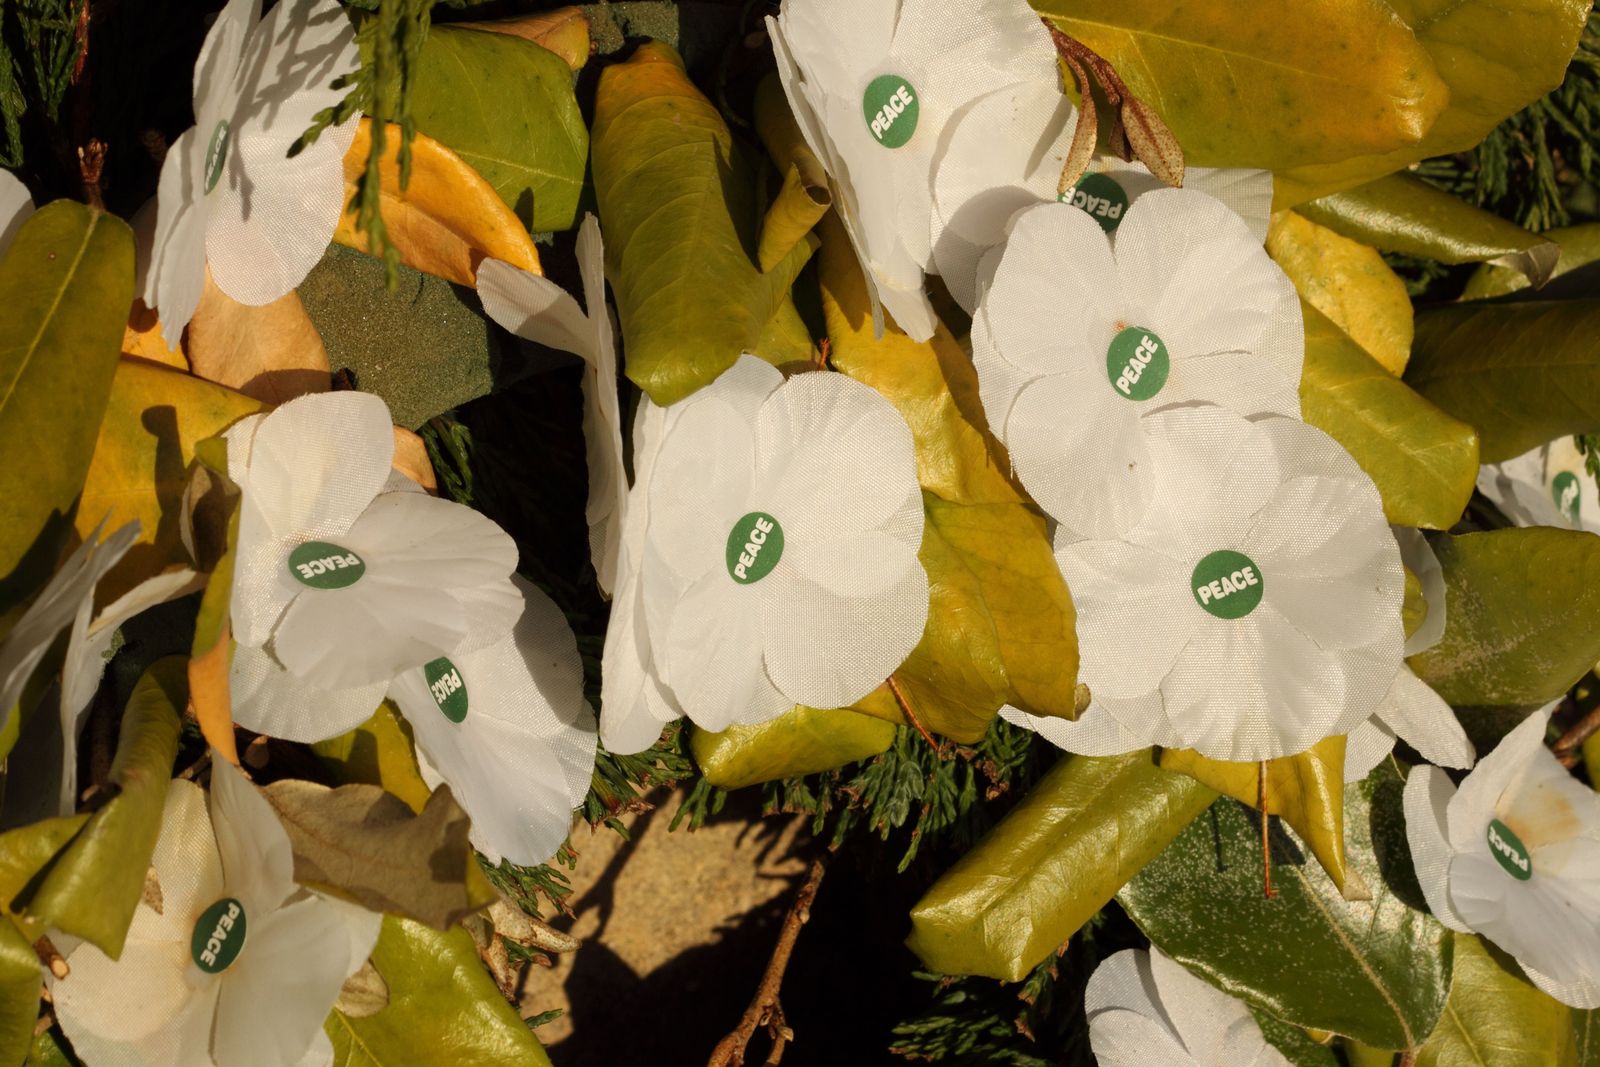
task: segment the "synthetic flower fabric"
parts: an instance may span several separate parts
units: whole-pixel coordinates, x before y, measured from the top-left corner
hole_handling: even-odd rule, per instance
[[[355,118],[326,131],[292,157],[288,154],[319,111],[337,104],[345,93],[332,82],[357,67],[358,55],[348,14],[334,0],[280,0],[262,20],[260,0],[229,0],[207,35],[194,70],[194,125],[169,147],[159,179],[153,245],[140,259],[142,299],[158,310],[166,343],[175,348],[202,295],[207,271],[225,294],[243,305],[270,304],[300,284],[331,242],[344,202],[342,159],[357,130]]]
[[[1149,191],[1128,209],[1112,239],[1088,213],[1065,204],[1041,204],[1018,214],[973,323],[973,355],[989,425],[1007,446],[1017,475],[1039,506],[1069,530],[1084,537],[1111,538],[1138,522],[1155,495],[1148,413],[1179,403],[1209,400],[1244,415],[1268,413],[1298,416],[1303,344],[1298,296],[1242,220],[1219,201],[1187,189]]]
[[[34,206],[27,188],[10,171],[0,171],[0,256],[4,253],[21,226],[33,212]]]
[[[1403,792],[1407,834],[1420,885],[1433,915],[1452,929],[1479,933],[1516,958],[1533,984],[1569,1006],[1586,1009],[1600,1007],[1600,795],[1574,778],[1544,745],[1550,707],[1529,715],[1456,788],[1440,769],[1422,764],[1412,769]]]
[[[224,758],[213,755],[209,816],[204,792],[190,781],[172,781],[151,866],[161,891],[159,907],[146,900],[136,910],[121,957],[114,962],[93,945],[81,944],[66,953],[71,974],[50,984],[56,1015],[76,1051],[86,1063],[186,1067],[321,1067],[333,1062],[333,1047],[321,1027],[346,979],[363,965],[377,940],[382,916],[344,902],[320,897],[295,885],[289,838],[268,803]]]
[[[1570,437],[1564,437],[1499,464],[1485,465],[1480,469],[1476,487],[1510,519],[1520,526],[1540,525],[1594,532],[1600,531],[1600,498],[1594,477],[1587,472],[1585,457]]]
[[[979,0],[956,7],[934,0],[785,0],[779,16],[767,20],[781,79],[800,129],[832,179],[838,208],[867,275],[876,313],[879,303],[907,335],[923,341],[934,333],[935,317],[924,289],[923,272],[932,265],[933,206],[931,169],[945,148],[950,120],[979,99],[1020,86],[1057,86],[1054,49],[1037,15],[1021,0]]]

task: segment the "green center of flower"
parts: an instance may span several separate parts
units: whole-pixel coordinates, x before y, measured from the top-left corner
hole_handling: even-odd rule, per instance
[[[1073,205],[1091,216],[1107,234],[1113,233],[1118,227],[1129,204],[1128,195],[1120,184],[1108,175],[1101,173],[1092,173],[1084,176],[1073,189],[1058,196],[1059,201]]]
[[[425,678],[434,701],[442,714],[453,723],[461,723],[468,713],[468,692],[459,670],[448,658],[441,657],[424,665]]]
[[[302,584],[315,589],[327,590],[347,588],[360,580],[365,570],[365,563],[357,554],[335,544],[318,541],[311,541],[298,546],[290,554],[288,564],[291,575]]]
[[[1201,607],[1213,616],[1223,619],[1239,619],[1251,613],[1261,601],[1264,590],[1263,580],[1258,568],[1248,556],[1234,550],[1218,550],[1207,555],[1195,566],[1191,580],[1193,595]]]
[[[198,967],[209,974],[219,973],[234,963],[244,946],[246,935],[246,918],[242,905],[237,899],[229,897],[218,900],[203,911],[197,920],[191,940],[191,956]]]
[[[1125,398],[1136,401],[1148,400],[1160,392],[1167,380],[1170,369],[1168,352],[1158,335],[1142,327],[1128,326],[1119,331],[1108,347],[1106,362],[1108,380],[1115,391]]]
[[[1503,869],[1514,879],[1525,882],[1533,876],[1531,860],[1528,850],[1518,835],[1497,818],[1489,822],[1486,835],[1491,854]]]
[[[863,113],[869,129],[879,144],[891,149],[903,146],[910,140],[917,126],[920,104],[916,91],[906,78],[893,74],[884,74],[873,79],[866,88],[863,99]]]
[[[782,527],[774,517],[766,513],[757,511],[746,514],[732,526],[726,544],[726,563],[730,576],[739,584],[751,584],[768,575],[781,559],[784,543]]]
[[[1579,523],[1580,503],[1580,484],[1576,475],[1569,471],[1562,471],[1556,475],[1551,484],[1552,497],[1560,510],[1573,524]]]
[[[210,140],[206,155],[204,180],[206,193],[210,193],[219,182],[223,171],[230,139],[230,124],[225,118],[217,123]]]

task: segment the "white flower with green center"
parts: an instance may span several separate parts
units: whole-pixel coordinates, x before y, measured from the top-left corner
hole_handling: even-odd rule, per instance
[[[231,676],[236,721],[254,730],[290,740],[313,742],[350,730],[371,715],[397,674],[466,650],[470,638],[489,645],[509,632],[524,604],[510,577],[518,560],[515,544],[497,525],[471,509],[415,490],[395,489],[392,480],[393,432],[387,407],[375,396],[354,391],[301,396],[262,416],[243,419],[227,431],[229,473],[242,490],[231,607],[232,633],[237,642]]]
[[[1099,754],[1157,745],[1193,749],[1215,760],[1258,761],[1299,753],[1332,734],[1347,733],[1377,711],[1401,667],[1403,571],[1376,489],[1348,454],[1322,432],[1287,417],[1249,421],[1214,405],[1197,405],[1156,413],[1148,448],[1155,497],[1144,517],[1120,539],[1078,540],[1059,530],[1055,553],[1076,605],[1082,679],[1093,695],[1093,704],[1078,721],[1026,719],[1046,737],[1071,750]]]
[[[1498,464],[1488,464],[1480,468],[1476,487],[1497,506],[1508,519],[1520,526],[1546,526],[1600,533],[1600,500],[1595,479],[1587,470],[1585,457],[1570,437],[1564,437]]]
[[[533,342],[579,355],[587,364],[582,382],[584,401],[583,430],[586,442],[589,491],[586,514],[590,529],[591,554],[601,592],[610,595],[615,583],[615,569],[628,487],[623,463],[616,355],[611,320],[605,304],[604,253],[599,224],[593,215],[586,215],[577,235],[576,249],[584,293],[584,308],[551,280],[491,258],[478,266],[477,288],[487,314],[505,329]]]
[[[880,303],[905,333],[920,341],[933,335],[936,320],[924,288],[924,271],[932,267],[933,202],[931,170],[945,148],[950,121],[977,100],[1018,85],[1058,85],[1054,49],[1037,15],[1021,0],[975,0],[958,8],[932,0],[785,0],[779,16],[767,20],[784,89],[807,143],[829,172],[837,206],[868,278],[876,316]]]
[[[266,800],[221,756],[213,759],[209,815],[204,791],[189,781],[171,782],[151,866],[161,890],[159,907],[146,898],[136,909],[120,959],[113,961],[87,942],[65,951],[70,976],[49,982],[56,1015],[78,1055],[87,1063],[159,1065],[166,1067],[308,1067],[333,1063],[333,1048],[321,1027],[347,978],[362,966],[377,940],[382,916],[354,905],[309,893],[294,882],[290,840]]]
[[[1130,949],[1113,954],[1097,967],[1085,987],[1085,1007],[1092,1049],[1100,1067],[1288,1067],[1289,1062],[1278,1050],[1267,1044],[1258,1023],[1244,1003],[1207,983],[1158,950],[1145,951]]]
[[[330,243],[344,205],[342,158],[356,134],[355,117],[321,135],[292,157],[288,153],[319,111],[337,104],[346,93],[332,84],[359,65],[349,14],[334,0],[280,0],[262,20],[260,0],[229,0],[208,33],[194,68],[194,124],[170,145],[159,177],[153,245],[140,259],[141,294],[146,305],[158,309],[166,342],[175,348],[202,295],[208,266],[217,287],[240,304],[261,305],[277,300],[301,283]]]
[[[1600,795],[1573,777],[1544,745],[1550,706],[1534,713],[1506,736],[1457,787],[1440,769],[1422,764],[1410,770],[1404,793],[1407,835],[1419,882],[1433,915],[1454,930],[1479,933],[1513,956],[1536,986],[1572,1008],[1600,1008]]]
[[[642,486],[648,509],[633,581],[642,583],[638,601],[650,670],[688,716],[709,731],[769,719],[797,704],[828,708],[850,705],[884,682],[921,638],[929,607],[928,579],[917,557],[924,525],[911,432],[895,408],[874,390],[838,373],[809,371],[789,379],[756,358],[743,355],[728,372],[671,410]]]
[[[1162,189],[1148,192],[1127,210],[1113,238],[1088,213],[1066,204],[1041,204],[1018,213],[973,322],[972,347],[988,424],[1007,447],[1016,473],[1035,501],[1060,524],[1084,537],[1112,538],[1138,522],[1154,496],[1150,413],[1175,404],[1207,400],[1245,415],[1268,413],[1298,416],[1303,343],[1298,296],[1239,216],[1210,196],[1188,190]]]
[[[568,835],[574,808],[583,801],[590,783],[596,748],[595,717],[583,694],[583,671],[574,634],[558,606],[538,588],[518,577],[516,583],[526,605],[513,631],[502,640],[477,650],[437,658],[396,678],[387,691],[412,728],[421,771],[430,789],[446,782],[470,818],[473,845],[497,864],[503,857],[526,867],[548,862]]]

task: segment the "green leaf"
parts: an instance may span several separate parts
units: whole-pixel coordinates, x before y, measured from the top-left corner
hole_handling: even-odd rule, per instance
[[[28,940],[13,923],[0,916],[0,1064],[19,1064],[29,1057],[42,986],[39,957]]]
[[[758,212],[750,166],[737,148],[720,114],[690,81],[677,54],[664,44],[643,44],[627,62],[607,67],[600,76],[594,115],[592,160],[595,195],[607,227],[606,256],[627,354],[626,374],[659,404],[672,404],[710,381],[756,345],[815,246],[809,239],[798,242],[771,271],[761,272],[755,259]]]
[[[1578,225],[1544,231],[1541,236],[1555,243],[1559,249],[1559,257],[1550,275],[1551,279],[1600,259],[1600,223],[1587,223]],[[1463,292],[1463,299],[1480,299],[1503,295],[1525,289],[1530,284],[1524,274],[1512,268],[1486,263],[1471,276]]]
[[[912,932],[907,943],[929,969],[949,974],[975,974],[1018,982],[1102,908],[1122,886],[1214,801],[1218,794],[1188,776],[1159,770],[1147,750],[1116,757],[1066,756],[1030,789],[1014,809],[933,885],[912,910]]]
[[[81,813],[76,815],[47,819],[0,834],[0,907],[11,910],[13,900],[22,893],[29,883],[77,834],[89,819],[89,814]]]
[[[1560,696],[1600,660],[1600,539],[1592,534],[1546,527],[1514,528],[1436,538],[1431,541],[1443,569],[1448,609],[1444,634],[1437,645],[1409,660],[1416,673],[1452,705],[1536,705]]]
[[[54,1031],[47,1030],[34,1039],[24,1067],[80,1067],[79,1061],[67,1051],[65,1038],[58,1038]]]
[[[410,83],[410,113],[419,131],[445,144],[479,172],[529,229],[536,232],[569,229],[575,221],[589,147],[587,131],[574,95],[572,70],[561,57],[529,41],[508,35],[437,25],[429,31]]]
[[[1307,218],[1349,238],[1381,249],[1451,264],[1489,262],[1516,269],[1537,286],[1548,280],[1561,252],[1558,245],[1410,175],[1396,174],[1301,205],[1297,210]]]
[[[1591,341],[1600,326],[1600,299],[1487,303],[1473,302],[1435,307],[1419,313],[1412,358],[1405,381],[1444,411],[1478,428],[1482,463],[1499,463],[1564,435],[1590,432],[1600,428],[1600,360]]]
[[[1469,1067],[1491,1063],[1496,1067],[1570,1067],[1577,1062],[1571,1010],[1528,982],[1501,952],[1474,935],[1455,933],[1454,976],[1443,1016],[1416,1056],[1415,1067]]]
[[[1257,1009],[1251,1009],[1268,1043],[1277,1048],[1294,1067],[1343,1067],[1331,1048],[1316,1041],[1305,1030],[1277,1019]]]
[[[1590,0],[1519,0],[1514,5],[1497,0],[1388,0],[1388,4],[1371,6],[1381,12],[1386,5],[1410,26],[1448,87],[1448,103],[1419,142],[1385,152],[1336,159],[1323,165],[1307,165],[1277,176],[1279,203],[1295,203],[1400,170],[1424,158],[1466,151],[1477,145],[1501,122],[1559,85],[1574,53],[1591,7]]]
[[[1390,373],[1316,309],[1302,302],[1305,324],[1305,361],[1300,390],[1303,418],[1339,441],[1376,484],[1390,523],[1432,529],[1447,529],[1456,523],[1472,494],[1478,471],[1478,438],[1472,427],[1440,410]]]
[[[736,725],[716,734],[695,728],[690,739],[690,749],[705,778],[714,786],[730,789],[829,770],[885,752],[894,741],[896,728],[891,722],[848,709],[817,709],[799,706],[776,718],[755,726]]]
[[[6,309],[0,324],[0,454],[10,458],[0,469],[0,616],[26,599],[45,581],[67,539],[73,507],[83,486],[120,353],[120,343],[133,296],[134,246],[131,230],[119,218],[62,199],[39,210],[22,225],[0,265],[0,306]]]
[[[550,1067],[550,1061],[528,1027],[507,1002],[480,962],[471,936],[459,926],[443,933],[409,920],[386,916],[371,960],[389,988],[389,1005],[371,1016],[356,1019],[334,1010],[323,1025],[335,1048],[334,1067],[466,1067],[470,1065],[517,1065],[523,1067]]]
[[[1387,762],[1360,784],[1346,790],[1347,862],[1372,890],[1372,901],[1345,901],[1334,884],[1275,823],[1272,862],[1276,898],[1264,897],[1260,825],[1256,814],[1230,800],[1216,804],[1123,889],[1118,899],[1141,929],[1161,949],[1219,987],[1256,1008],[1304,1028],[1335,1032],[1379,1048],[1414,1048],[1431,1031],[1444,1006],[1451,974],[1450,932],[1425,912],[1411,866],[1400,801],[1402,780]]]
[[[91,815],[86,825],[46,866],[30,891],[12,902],[34,928],[51,928],[88,941],[114,959],[120,956],[129,924],[139,903],[160,827],[181,727],[180,712],[186,702],[185,660],[170,656],[152,665],[136,684],[123,715],[117,750],[108,777],[117,794]],[[59,826],[51,826],[42,832],[59,833]]]
[[[1168,0],[1032,0],[1034,8],[1112,63],[1134,94],[1154,107],[1182,145],[1190,165],[1262,167],[1275,170],[1400,149],[1418,143],[1444,108],[1450,93],[1430,57],[1408,28],[1380,3],[1277,5],[1268,13],[1250,4],[1173,4]]]
[[[1430,609],[1420,579],[1408,568],[1404,568],[1405,582],[1404,602],[1402,608],[1403,632],[1408,640],[1425,623]]]
[[[1572,1010],[1573,1037],[1576,1056],[1575,1061],[1576,1067],[1600,1067],[1600,1008],[1589,1010]]]

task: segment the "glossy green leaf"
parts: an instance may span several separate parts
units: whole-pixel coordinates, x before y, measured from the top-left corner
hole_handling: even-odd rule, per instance
[[[1294,1067],[1344,1067],[1330,1047],[1320,1043],[1303,1029],[1277,1019],[1257,1009],[1253,1009],[1253,1013],[1268,1043],[1277,1048]]]
[[[1429,609],[1421,581],[1409,568],[1404,568],[1405,582],[1404,602],[1402,608],[1403,631],[1408,640],[1426,621]]]
[[[39,958],[29,941],[14,924],[0,916],[0,1064],[20,1064],[27,1058],[33,1039],[33,1029],[39,1010],[39,999],[42,987]]]
[[[1380,249],[1455,264],[1473,262],[1496,263],[1522,272],[1534,285],[1542,285],[1550,276],[1561,250],[1553,241],[1535,234],[1408,174],[1396,174],[1301,205],[1297,210],[1307,218],[1338,233]]]
[[[421,776],[410,728],[390,702],[384,702],[366,723],[347,733],[316,743],[312,747],[336,780],[343,783],[365,783],[378,785],[403,801],[415,812],[422,812],[431,795],[431,791]]]
[[[1449,88],[1448,103],[1419,142],[1376,155],[1358,155],[1319,165],[1302,166],[1277,176],[1278,200],[1288,205],[1368,181],[1429,157],[1465,151],[1480,143],[1494,126],[1559,85],[1576,48],[1590,8],[1590,0],[1520,0],[1509,4],[1499,0],[1389,0],[1384,4],[1408,24]]]
[[[386,916],[371,960],[389,988],[389,1005],[373,1015],[355,1019],[334,1010],[323,1025],[335,1048],[334,1067],[451,1067],[515,1065],[519,1067],[550,1067],[550,1060],[528,1027],[507,1002],[480,961],[471,936],[459,926],[443,933],[409,920]]]
[[[1559,697],[1600,659],[1600,539],[1593,534],[1545,527],[1505,529],[1431,539],[1444,572],[1448,609],[1444,635],[1436,646],[1410,659],[1411,668],[1445,700],[1454,705],[1532,705]]]
[[[78,833],[89,819],[88,813],[43,820],[0,834],[0,908],[11,909],[13,901],[22,893],[29,883]]]
[[[50,928],[89,941],[114,959],[120,956],[126,933],[143,892],[146,874],[159,832],[181,726],[180,712],[187,700],[185,661],[177,656],[159,660],[138,680],[124,712],[117,749],[108,777],[117,794],[91,815],[84,827],[45,867],[40,877],[12,904],[36,928]]]
[[[1379,1048],[1410,1048],[1422,1042],[1442,1012],[1451,977],[1450,932],[1426,912],[1411,866],[1401,806],[1402,780],[1388,763],[1363,782],[1346,790],[1347,862],[1372,890],[1371,901],[1345,901],[1334,884],[1276,823],[1272,851],[1274,899],[1264,897],[1260,826],[1257,815],[1231,800],[1217,803],[1123,889],[1119,901],[1156,946],[1216,985],[1253,1006],[1299,1026],[1342,1034]]]
[[[480,173],[531,231],[564,230],[574,225],[588,151],[588,134],[574,95],[572,70],[558,54],[515,36],[437,25],[429,31],[418,58],[410,89],[410,112],[418,130],[443,143]]]
[[[54,1031],[47,1030],[34,1039],[24,1067],[80,1067],[79,1061],[68,1052],[65,1038],[58,1038]]]
[[[0,265],[0,377],[0,454],[11,458],[0,471],[0,615],[22,602],[46,580],[67,540],[73,508],[83,486],[120,355],[120,344],[133,295],[134,245],[131,230],[119,218],[61,199],[39,210],[22,225]]]
[[[1477,435],[1471,426],[1445,413],[1388,372],[1320,312],[1302,302],[1305,324],[1305,361],[1300,390],[1303,418],[1340,441],[1377,485],[1390,523],[1432,529],[1447,529],[1458,520],[1474,488],[1479,464]]]
[[[896,727],[888,721],[847,709],[817,709],[799,706],[776,718],[754,726],[736,725],[716,734],[695,728],[690,739],[690,749],[706,780],[725,790],[829,770],[885,752],[894,741]]]
[[[1555,243],[1559,249],[1559,257],[1550,275],[1551,279],[1600,259],[1600,223],[1586,223],[1578,225],[1544,231],[1541,236]],[[1471,276],[1463,292],[1463,299],[1479,299],[1500,296],[1527,288],[1529,281],[1521,272],[1509,267],[1485,264]]]
[[[1572,1010],[1572,1026],[1575,1055],[1575,1067],[1600,1067],[1600,1009]]]
[[[1507,956],[1475,935],[1455,934],[1454,974],[1447,1004],[1439,1023],[1418,1052],[1415,1067],[1475,1067],[1491,1063],[1495,1067],[1573,1067],[1577,1060],[1571,1010],[1529,983]]]
[[[1110,61],[1136,95],[1154,107],[1179,140],[1190,165],[1263,167],[1276,170],[1390,151],[1419,143],[1445,106],[1450,94],[1433,61],[1410,30],[1379,3],[1276,5],[1269,13],[1249,4],[1173,4],[1166,0],[1031,0],[1064,31]]]
[[[1016,982],[1063,943],[1106,904],[1119,889],[1216,799],[1217,793],[1187,776],[1159,770],[1147,750],[1116,757],[1064,756],[980,842],[939,878],[912,910],[912,931],[907,944],[929,969],[950,974],[977,974]]]
[[[627,375],[658,403],[670,404],[707,383],[756,345],[812,251],[810,240],[799,241],[771,271],[761,272],[755,258],[759,214],[751,171],[718,112],[689,79],[677,54],[662,43],[643,44],[627,62],[607,67],[600,76],[594,114],[592,159],[595,193],[606,228],[606,257],[623,335]]]

